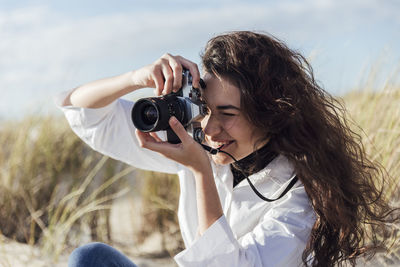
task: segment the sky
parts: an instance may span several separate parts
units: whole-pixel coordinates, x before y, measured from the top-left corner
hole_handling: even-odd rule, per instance
[[[316,77],[325,90],[335,95],[341,95],[363,83],[372,69],[378,70],[383,80],[399,71],[400,64],[400,0],[245,0],[186,0],[112,0],[71,0],[67,1],[53,0],[0,0],[0,119],[19,118],[31,113],[59,114],[52,99],[59,93],[96,79],[118,75],[151,63],[166,52],[183,56],[200,64],[199,55],[208,39],[221,33],[234,30],[252,30],[266,32],[285,42],[290,48],[300,52],[310,60]]]

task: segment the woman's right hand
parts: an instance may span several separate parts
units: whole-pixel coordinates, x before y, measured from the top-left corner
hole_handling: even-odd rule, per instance
[[[180,56],[173,56],[167,53],[165,54],[153,63],[137,70],[133,72],[132,81],[135,86],[144,87],[155,88],[155,94],[158,96],[168,94],[172,92],[177,92],[182,86],[182,74],[183,68],[188,69],[192,76],[192,82],[193,86],[199,88],[200,74],[197,64],[186,59]]]
[[[155,88],[155,94],[160,95],[178,91],[182,85],[182,74],[183,68],[188,69],[192,76],[192,83],[194,87],[199,87],[200,75],[198,68],[196,64],[180,56],[173,56],[169,54],[165,54],[153,63],[137,70],[131,71],[124,74],[87,83],[74,89],[62,102],[62,106],[74,106],[88,108],[101,108],[111,103],[122,96],[138,89],[148,87]]]

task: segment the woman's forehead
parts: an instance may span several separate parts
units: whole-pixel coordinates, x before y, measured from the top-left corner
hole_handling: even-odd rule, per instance
[[[203,78],[206,85],[206,89],[202,90],[202,94],[206,102],[211,105],[228,105],[226,104],[237,106],[235,107],[240,107],[240,92],[238,88],[230,83],[225,79],[208,74],[205,74]]]

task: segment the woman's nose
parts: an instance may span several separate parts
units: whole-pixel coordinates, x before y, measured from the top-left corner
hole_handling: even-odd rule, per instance
[[[206,135],[210,136],[214,136],[218,134],[222,131],[222,128],[219,122],[215,117],[216,116],[206,116],[202,121],[201,125],[205,134]]]

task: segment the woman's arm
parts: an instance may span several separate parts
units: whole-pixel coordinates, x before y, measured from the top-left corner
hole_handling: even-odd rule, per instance
[[[106,106],[122,96],[141,88],[156,88],[156,95],[167,94],[173,91],[177,91],[182,85],[182,71],[183,67],[189,69],[193,78],[193,86],[198,87],[200,75],[196,64],[179,56],[173,56],[166,54],[153,63],[137,70],[131,71],[121,75],[88,83],[77,88],[70,93],[62,102],[62,106],[73,106],[87,108],[100,108]]]
[[[103,79],[96,81],[91,82],[86,84],[79,87],[74,90],[67,96],[62,104],[64,106],[73,106],[87,108],[100,108],[106,106],[111,103],[118,98],[135,90],[144,87],[134,83],[133,79],[135,72],[134,70],[129,72],[118,76]]]
[[[171,117],[170,122],[170,126],[174,131],[182,142],[178,144],[173,144],[161,141],[154,133],[144,133],[139,131],[135,131],[141,146],[160,153],[166,157],[186,166],[194,172],[196,187],[196,194],[199,230],[200,234],[202,234],[215,222],[223,215],[222,207],[217,190],[209,159],[204,149],[186,132],[184,128],[175,117]]]
[[[196,192],[197,208],[198,216],[199,234],[201,235],[214,223],[220,218],[223,214],[221,203],[219,197],[214,179],[211,168],[209,170],[205,170],[198,172],[194,172],[196,187]]]

